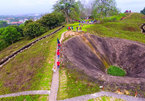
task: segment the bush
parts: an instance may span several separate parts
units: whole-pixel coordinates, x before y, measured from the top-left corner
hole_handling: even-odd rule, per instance
[[[113,76],[125,76],[126,75],[126,71],[119,67],[115,66],[110,66],[107,71],[107,73]]]
[[[9,27],[4,28],[3,32],[2,30],[1,39],[2,39],[9,44],[12,44],[17,41],[21,39],[22,35],[21,37],[20,31],[19,33],[18,31],[15,27],[11,26],[7,26]]]
[[[5,40],[0,39],[0,51],[8,46],[9,44],[4,41]]]
[[[48,29],[51,29],[62,24],[63,21],[64,23],[64,19],[63,15],[62,15],[58,13],[50,13],[52,14],[47,14],[45,15],[37,21],[39,23],[43,26]]]
[[[102,22],[111,22],[120,21],[121,18],[126,16],[126,14],[122,13],[121,14],[109,17],[104,17],[106,18],[102,19]]]
[[[41,27],[41,24],[36,22],[32,22],[32,23],[27,24],[24,29],[24,34],[25,36],[29,36],[30,38],[34,38],[39,36],[45,33],[46,31],[46,27],[45,29],[42,25]]]

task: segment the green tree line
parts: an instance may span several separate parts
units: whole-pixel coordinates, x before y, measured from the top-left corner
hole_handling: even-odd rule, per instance
[[[0,50],[1,50],[14,43],[24,38],[28,37],[30,39],[37,37],[43,34],[49,30],[55,27],[59,26],[63,23],[65,18],[64,18],[62,14],[57,12],[58,13],[54,12],[53,13],[47,14],[42,17],[38,20],[37,21],[29,20],[27,21],[23,24],[18,26],[16,25],[12,25],[2,28],[0,28]]]

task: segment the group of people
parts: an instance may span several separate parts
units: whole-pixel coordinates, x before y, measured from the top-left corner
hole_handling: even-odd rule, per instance
[[[73,26],[69,27],[67,27],[67,30],[73,30]]]
[[[131,13],[131,10],[126,10],[125,13]]]
[[[56,51],[57,57],[57,70],[60,66],[60,60],[59,62],[60,54],[60,42],[58,38],[57,41],[57,53]],[[55,73],[56,71],[56,67],[54,65],[53,70]]]

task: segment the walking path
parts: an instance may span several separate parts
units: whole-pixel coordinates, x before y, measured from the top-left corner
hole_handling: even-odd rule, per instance
[[[48,90],[35,90],[31,91],[27,91],[15,93],[8,94],[4,95],[0,95],[0,98],[11,97],[13,97],[25,95],[34,95],[38,94],[43,95],[45,94],[49,95],[50,93],[50,91]]]
[[[58,100],[61,101],[89,101],[87,100],[91,99],[103,96],[108,96],[117,98],[122,99],[128,101],[145,101],[145,98],[138,98],[131,96],[125,95],[121,95],[114,93],[110,92],[106,92],[102,91],[97,93],[85,95],[81,96],[68,99],[62,100]]]
[[[57,97],[57,94],[59,86],[59,69],[57,69],[56,72],[53,73],[52,81],[50,93],[49,97],[49,101],[56,101]],[[58,59],[56,54],[55,65],[56,69],[57,67],[57,63]],[[65,31],[61,36],[60,43],[61,43],[64,37],[64,35]]]

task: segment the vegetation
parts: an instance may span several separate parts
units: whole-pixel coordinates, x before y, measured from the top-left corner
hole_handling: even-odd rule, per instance
[[[46,29],[42,26],[40,26],[42,25],[36,22],[31,22],[33,23],[28,23],[24,29],[24,34],[25,36],[29,36],[30,38],[34,38],[39,36],[45,33],[46,31]]]
[[[6,57],[7,56],[12,55],[10,54],[21,48],[29,43],[30,43],[38,38],[42,37],[49,34],[59,28],[60,27],[57,27],[55,28],[51,30],[50,30],[42,35],[33,39],[28,40],[28,39],[25,38],[9,46],[1,51],[0,52],[0,60]]]
[[[6,21],[0,21],[0,28],[3,27],[7,27],[8,25]]]
[[[119,12],[117,8],[116,9],[116,5],[115,0],[95,0],[93,4],[93,9],[92,14],[94,18],[98,18],[102,17],[100,18],[114,15],[117,15]]]
[[[20,28],[16,26],[7,26],[9,27],[1,28],[0,30],[0,34],[1,32],[0,37],[0,50],[1,50],[9,45],[14,43],[18,41],[22,38],[23,35],[21,31],[21,28]]]
[[[102,23],[107,22],[112,22],[119,21],[124,17],[127,15],[124,13],[120,13],[120,14],[109,17],[103,17],[105,18],[101,19],[101,22],[104,22]]]
[[[124,100],[112,97],[105,96],[101,96],[103,97],[100,97],[88,100],[89,101],[126,101]]]
[[[75,2],[75,0],[59,0],[59,2],[54,5],[54,10],[60,12],[64,15],[65,15],[65,19],[67,23],[72,22],[72,18],[74,17],[75,18],[79,18],[80,11],[79,6],[80,2]]]
[[[53,13],[44,15],[41,19],[37,21],[39,23],[44,27],[47,29],[51,29],[60,25],[64,22],[64,17],[61,13],[55,12]]]
[[[145,6],[143,10],[141,10],[141,13],[145,15]]]
[[[125,76],[126,74],[125,70],[122,69],[122,68],[115,66],[111,66],[107,69],[107,73],[113,76]]]
[[[89,33],[103,37],[115,37],[125,39],[136,41],[140,42],[145,43],[145,35],[141,33],[140,28],[140,27],[142,24],[142,22],[145,22],[144,15],[136,13],[134,13],[129,17],[127,17],[123,20],[119,22],[107,22],[105,23],[92,25],[91,27],[87,28],[87,30]]]
[[[27,21],[23,24],[19,26],[15,25],[12,25],[4,28],[0,28],[0,51],[5,48],[14,43],[22,39],[27,39],[27,37],[31,38],[31,39],[39,36],[43,34],[48,31],[48,30],[56,27],[61,25],[64,21],[64,18],[62,14],[57,12],[55,12],[48,14],[44,15],[41,19],[37,21],[29,20]]]
[[[29,90],[50,90],[51,81],[52,77],[52,68],[54,64],[56,46],[57,42],[57,38],[60,38],[62,32],[63,32],[67,29],[63,29],[57,33],[45,39],[38,42],[33,46],[27,50],[26,50],[22,53],[17,55],[15,58],[5,65],[3,67],[0,72],[0,73],[2,76],[0,78],[0,95],[17,92]]]
[[[26,96],[22,96],[14,97],[0,98],[0,101],[46,101],[48,99],[48,95],[28,95]]]
[[[70,98],[83,95],[87,94],[91,94],[99,91],[99,86],[93,82],[88,80],[87,76],[85,77],[84,75],[86,74],[81,73],[76,70],[73,70],[65,68],[61,66],[60,73],[60,82],[58,94],[58,100],[62,100],[68,98]]]

